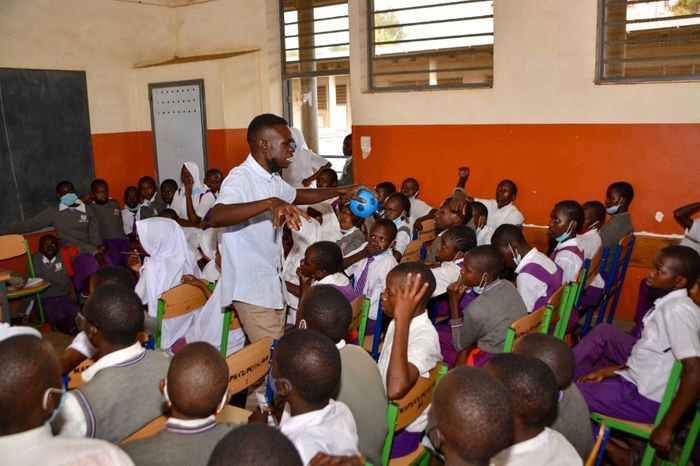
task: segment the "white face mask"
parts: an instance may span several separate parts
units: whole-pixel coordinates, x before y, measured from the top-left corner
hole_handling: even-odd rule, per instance
[[[522,257],[520,253],[512,247],[512,246],[509,242],[509,247],[511,254],[512,254],[515,265],[518,266],[522,260]]]
[[[52,393],[60,393],[60,398],[58,403],[56,407],[53,411],[50,417],[45,421],[44,425],[51,429],[51,425],[60,413],[62,409],[65,399],[66,391],[63,389],[59,389],[51,387],[44,392],[42,403],[42,407],[45,411],[49,409],[48,403],[50,397]]]
[[[477,286],[472,287],[472,290],[475,294],[480,295],[484,292],[486,284],[487,277],[488,277],[487,273],[484,273],[481,278],[480,284]]]

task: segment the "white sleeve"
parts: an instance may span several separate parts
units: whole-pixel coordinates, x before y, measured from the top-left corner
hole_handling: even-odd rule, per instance
[[[421,331],[413,336],[409,336],[409,342],[407,350],[407,358],[408,362],[416,367],[421,377],[427,378],[430,372],[442,358],[439,348],[440,347],[437,332]]]
[[[63,407],[60,414],[61,425],[60,436],[71,437],[86,437],[87,433],[87,423],[82,409],[74,394],[69,392],[64,396],[66,396]]]
[[[566,284],[570,283],[576,280],[578,274],[583,264],[578,256],[568,251],[561,251],[555,258],[555,262],[563,271],[563,283]]]
[[[403,255],[407,247],[411,240],[411,238],[407,232],[403,230],[398,232],[396,239],[396,243],[394,249],[402,255]]]
[[[195,207],[195,212],[202,220],[214,205],[216,199],[212,192],[208,192],[202,195],[198,203]]]
[[[663,312],[662,317],[667,330],[672,352],[675,358],[679,360],[696,357],[700,357],[700,338],[697,337],[700,333],[700,317],[698,317],[698,308],[691,303],[684,304],[671,309],[663,309],[671,312]]]
[[[432,296],[435,297],[447,292],[447,287],[458,279],[460,271],[460,267],[452,263],[444,263],[438,268],[432,269],[432,271],[436,281],[436,289]]]
[[[91,358],[95,356],[97,352],[97,350],[90,342],[87,336],[84,331],[81,331],[73,340],[68,347],[82,354],[88,358]]]
[[[542,296],[546,294],[546,284],[539,280],[529,274],[518,274],[516,281],[517,289],[526,306],[528,313],[533,312],[536,301]]]

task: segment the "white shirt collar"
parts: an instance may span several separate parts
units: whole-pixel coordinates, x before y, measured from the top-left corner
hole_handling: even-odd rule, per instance
[[[320,280],[311,285],[319,285],[324,284],[328,285],[345,286],[349,285],[349,280],[344,274],[340,273],[336,273],[334,274],[328,275]]]
[[[266,180],[271,181],[275,175],[280,176],[279,173],[271,173],[264,169],[250,153],[245,162],[249,165],[254,173],[259,176]]]
[[[674,290],[663,296],[659,298],[654,301],[654,306],[657,307],[662,305],[667,302],[677,298],[684,297],[688,297],[687,289],[683,288],[683,289]]]
[[[87,383],[94,377],[96,373],[103,369],[115,366],[142,355],[146,351],[138,341],[132,345],[128,347],[108,354],[102,357],[82,373],[83,380]]]
[[[536,247],[532,247],[532,249],[523,257],[522,257],[521,261],[518,265],[515,270],[516,274],[520,272],[524,266],[531,262],[538,253],[539,252]]]
[[[520,454],[546,447],[545,446],[548,435],[548,428],[546,427],[541,433],[534,437],[530,439],[512,445],[506,450],[509,452],[509,456],[517,457]]]
[[[187,429],[195,429],[199,427],[205,426],[215,422],[215,415],[211,415],[205,418],[195,419],[182,419],[171,417],[167,418],[167,427],[179,427]]]
[[[42,261],[47,267],[51,267],[55,262],[56,260],[56,256],[49,260],[47,257],[42,254],[41,256],[42,260]]]
[[[77,207],[67,206],[63,203],[59,203],[59,211],[63,211],[67,209],[71,209],[80,211],[84,213],[86,212],[86,207],[84,203],[80,200],[77,200],[75,204],[77,205]]]
[[[359,229],[355,226],[354,226],[349,229],[345,231],[341,229],[341,231],[340,229],[342,235],[345,236],[355,232],[355,231]]]

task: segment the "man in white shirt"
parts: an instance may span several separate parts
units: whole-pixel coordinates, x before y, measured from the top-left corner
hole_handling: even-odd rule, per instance
[[[59,362],[54,350],[49,343],[34,335],[19,335],[0,342],[0,363],[2,370],[0,381],[0,464],[22,466],[46,465],[87,464],[101,466],[129,466],[133,464],[127,455],[117,447],[103,440],[56,437],[52,435],[50,423],[60,411],[65,394],[62,383]]]
[[[521,226],[524,221],[523,215],[513,203],[516,199],[517,195],[517,186],[514,181],[507,179],[500,181],[497,187],[494,199],[473,198],[466,194],[466,183],[470,174],[470,169],[467,167],[461,167],[458,171],[459,177],[457,188],[453,194],[459,196],[459,192],[471,202],[475,201],[480,202],[488,209],[488,225],[495,229],[502,224],[511,224]]]
[[[280,429],[294,444],[304,464],[308,464],[317,453],[339,456],[359,455],[357,431],[355,421],[348,407],[344,403],[335,401],[331,397],[339,384],[341,372],[341,361],[338,349],[332,341],[320,333],[313,330],[292,330],[284,335],[279,341],[275,349],[269,381],[275,396],[275,404],[286,401],[287,405],[280,421]]]
[[[281,278],[283,253],[282,246],[282,226],[286,223],[291,229],[299,230],[301,216],[309,219],[308,215],[293,204],[310,205],[343,194],[353,197],[361,187],[357,185],[324,189],[295,189],[280,178],[279,172],[290,165],[293,160],[295,143],[286,121],[276,115],[262,114],[253,119],[248,128],[247,138],[251,153],[243,163],[231,171],[222,184],[219,196],[211,213],[210,224],[215,227],[224,227],[221,240],[222,257],[221,272],[223,286],[221,299],[224,304],[233,303],[245,331],[250,341],[254,342],[266,336],[280,337],[284,328],[284,308]]]
[[[485,370],[502,382],[510,393],[515,411],[515,432],[513,438],[513,444],[496,455],[492,460],[493,466],[530,466],[534,465],[573,466],[582,465],[582,459],[572,445],[558,432],[546,427],[555,419],[558,402],[558,390],[555,376],[551,369],[542,361],[533,357],[512,353],[502,353],[494,357]]]

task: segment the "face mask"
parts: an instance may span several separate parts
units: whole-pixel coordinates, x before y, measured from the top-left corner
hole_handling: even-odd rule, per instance
[[[134,207],[129,207],[127,204],[126,208],[128,211],[134,213],[139,211],[140,206],[138,205],[137,205]]]
[[[202,192],[202,190],[200,186],[193,188],[192,193],[193,196],[197,196],[201,194]]]
[[[487,278],[487,274],[485,272],[482,276],[481,280],[479,285],[477,286],[472,287],[472,291],[477,295],[481,295],[484,291]]]
[[[403,221],[403,213],[402,215],[393,220],[393,223],[398,227],[396,228],[400,227]]]
[[[592,230],[597,229],[600,223],[599,221],[596,221],[590,225],[587,230],[587,231],[591,231]]]
[[[482,216],[482,221],[481,219],[475,231],[476,235],[480,235],[479,234],[483,229],[484,225],[485,227],[485,222]]]
[[[273,395],[273,399],[277,394],[278,390],[277,387],[277,383],[287,383],[289,386],[291,391],[291,384],[290,384],[288,379],[284,378],[276,378],[272,375],[272,371],[271,369],[268,375],[269,382]]]
[[[558,244],[566,240],[571,236],[572,230],[572,223],[570,222],[568,227],[566,231],[556,238],[555,240]]]
[[[60,398],[59,402],[57,406],[54,410],[51,415],[44,424],[46,426],[50,429],[53,422],[59,414],[62,408],[65,399],[66,391],[64,390],[51,387],[47,389],[44,393],[43,397],[42,404],[43,409],[48,410],[48,406],[49,396],[53,393],[60,393]]]
[[[306,319],[301,319],[298,325],[298,328],[301,329],[307,329],[307,324],[305,320]]]
[[[610,215],[614,215],[618,212],[622,202],[620,199],[620,201],[617,205],[606,208],[606,212]]]
[[[511,253],[512,254],[515,265],[517,266],[521,263],[522,259],[522,257],[520,253],[513,248],[511,244],[509,244],[509,248]]]
[[[67,193],[60,198],[60,202],[66,206],[70,207],[71,206],[75,204],[78,200],[78,196],[74,193]]]

